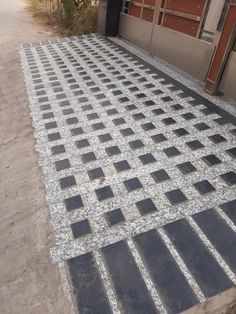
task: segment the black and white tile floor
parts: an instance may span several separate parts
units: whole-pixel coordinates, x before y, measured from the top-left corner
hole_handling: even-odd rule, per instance
[[[236,178],[235,167],[236,147],[235,143],[236,119],[230,114],[160,71],[155,69],[103,37],[96,35],[67,38],[40,43],[24,45],[20,51],[30,103],[39,161],[43,171],[47,202],[55,235],[55,245],[50,252],[54,262],[67,261],[76,300],[80,313],[178,313],[236,284],[236,197],[235,188]]]

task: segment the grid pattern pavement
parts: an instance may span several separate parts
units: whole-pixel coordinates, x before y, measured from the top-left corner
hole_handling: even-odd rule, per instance
[[[47,202],[55,235],[55,245],[50,252],[55,263],[67,259],[72,283],[77,292],[78,307],[82,314],[89,307],[99,313],[172,313],[181,311],[231,286],[236,283],[235,271],[236,263],[235,254],[230,253],[235,242],[235,185],[236,181],[235,166],[236,149],[235,144],[235,118],[197,94],[192,93],[180,83],[149,66],[108,40],[98,35],[88,35],[25,45],[20,52],[31,109],[39,161],[43,171]],[[221,230],[226,237],[218,238],[216,230]],[[193,258],[200,259],[198,263],[193,263]],[[191,238],[191,247],[185,240]],[[128,295],[131,288],[133,295]],[[207,263],[212,265],[211,271]]]

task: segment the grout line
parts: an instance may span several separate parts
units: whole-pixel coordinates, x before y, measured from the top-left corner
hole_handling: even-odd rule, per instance
[[[225,214],[223,210],[218,207],[216,209],[217,212],[221,217],[234,232],[236,232],[236,226],[230,218]]]
[[[199,286],[190,272],[187,267],[183,260],[175,248],[173,244],[170,239],[162,227],[158,231],[162,238],[165,244],[169,250],[175,261],[184,275],[192,289],[198,299],[200,303],[204,302],[206,299],[206,298],[201,290]]]
[[[111,305],[112,311],[113,314],[121,314],[114,290],[113,289],[112,283],[109,277],[109,275],[106,269],[105,264],[103,260],[102,256],[99,250],[94,250],[94,253],[97,264],[105,289],[105,291],[108,297],[110,305]]]
[[[167,314],[167,312],[155,286],[149,274],[135,245],[132,239],[129,239],[127,242],[128,245],[132,254],[139,269],[147,288],[154,302],[154,303],[160,314]]]
[[[233,283],[235,286],[236,282],[236,276],[220,254],[218,252],[210,241],[197,224],[192,217],[191,217],[186,218],[186,219],[197,234],[198,236],[205,245],[209,250],[213,256],[220,266],[230,279]]]

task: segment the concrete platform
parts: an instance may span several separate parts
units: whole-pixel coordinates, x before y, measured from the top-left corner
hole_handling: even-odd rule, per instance
[[[50,250],[53,262],[67,261],[71,284],[80,313],[178,313],[204,301],[208,298],[234,287],[236,280],[236,257],[235,248],[236,240],[235,147],[236,119],[233,115],[164,73],[148,64],[112,42],[98,35],[89,35],[24,45],[20,52],[31,109],[39,161],[43,171],[47,202],[55,237],[55,246]]]

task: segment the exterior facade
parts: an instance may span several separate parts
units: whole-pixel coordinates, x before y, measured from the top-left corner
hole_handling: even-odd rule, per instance
[[[98,31],[104,34],[111,35],[117,35],[148,51],[151,55],[159,57],[205,83],[205,90],[212,94],[219,92],[236,99],[236,45],[235,41],[236,23],[236,0],[162,0],[100,0]],[[113,29],[112,34],[108,34],[111,28]],[[113,26],[108,20],[113,20]],[[113,7],[116,2],[116,8]]]

